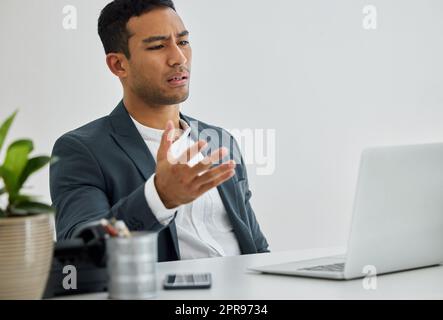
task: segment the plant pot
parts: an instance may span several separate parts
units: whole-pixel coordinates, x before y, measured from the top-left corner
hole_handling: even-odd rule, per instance
[[[50,214],[42,214],[36,216],[5,218],[0,219],[0,299],[41,299],[46,285],[53,255],[53,231]]]

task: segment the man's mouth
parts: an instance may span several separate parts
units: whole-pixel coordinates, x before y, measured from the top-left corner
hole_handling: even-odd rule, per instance
[[[189,78],[189,74],[187,73],[176,73],[168,78],[167,82],[168,82],[170,86],[176,87],[185,85],[186,84],[187,84]]]

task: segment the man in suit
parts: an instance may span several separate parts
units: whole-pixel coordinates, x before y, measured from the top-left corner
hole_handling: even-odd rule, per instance
[[[203,123],[181,113],[179,104],[188,98],[192,54],[188,33],[170,0],[114,0],[102,10],[97,27],[106,53],[106,62],[111,72],[119,78],[123,87],[123,99],[109,116],[103,117],[65,134],[56,141],[52,155],[60,159],[50,167],[50,183],[51,195],[56,212],[57,239],[69,239],[78,228],[89,222],[112,217],[124,221],[130,230],[158,231],[158,249],[159,261],[268,252],[268,245],[249,202],[251,197],[245,165],[236,141],[226,130]]]

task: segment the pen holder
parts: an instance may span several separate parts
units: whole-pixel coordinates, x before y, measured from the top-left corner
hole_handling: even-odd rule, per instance
[[[106,239],[107,257],[107,266],[109,278],[108,283],[109,299],[147,299],[155,297],[157,289],[156,280],[157,244],[157,233],[153,232],[133,232],[130,237],[126,238],[122,237],[110,237]]]

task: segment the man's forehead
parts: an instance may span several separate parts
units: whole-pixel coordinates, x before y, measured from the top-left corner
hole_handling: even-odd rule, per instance
[[[170,8],[156,8],[148,12],[137,17],[133,17],[128,21],[127,28],[131,36],[146,38],[146,37],[164,35],[162,36],[176,35],[185,30],[184,24],[176,12]]]

